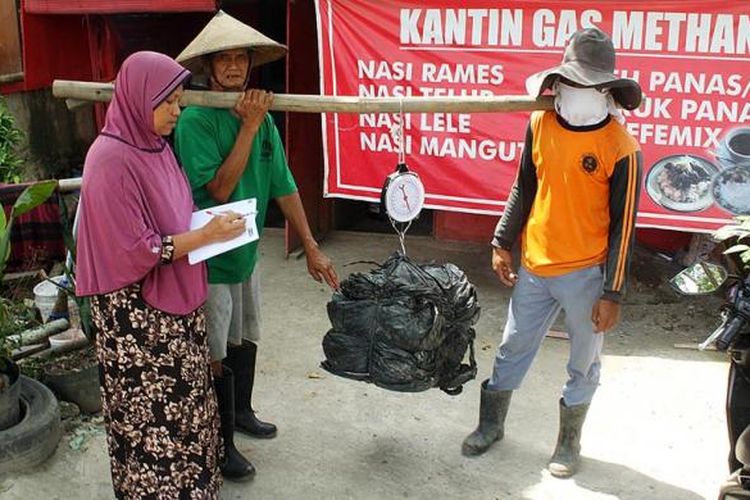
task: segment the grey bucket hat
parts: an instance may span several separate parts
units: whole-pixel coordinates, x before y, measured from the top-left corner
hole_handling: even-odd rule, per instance
[[[287,47],[274,41],[256,30],[220,10],[219,10],[204,28],[182,52],[175,59],[194,73],[202,73],[202,56],[226,50],[241,48],[247,48],[253,52],[253,66],[255,67],[284,57],[287,52]]]
[[[609,36],[598,28],[586,28],[573,34],[564,52],[562,64],[527,77],[526,84],[527,93],[534,96],[538,96],[551,87],[560,76],[582,86],[609,89],[613,97],[624,109],[631,110],[636,108],[641,104],[642,94],[639,84],[631,79],[617,77],[614,73],[616,56],[613,44]]]

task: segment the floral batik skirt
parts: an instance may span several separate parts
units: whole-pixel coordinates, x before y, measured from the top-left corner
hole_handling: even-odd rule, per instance
[[[220,449],[219,418],[210,369],[203,308],[184,316],[175,316],[150,307],[141,297],[139,284],[92,298],[91,306],[100,372],[104,416],[111,464],[112,480],[116,497],[120,499],[218,499],[221,480],[218,454]]]

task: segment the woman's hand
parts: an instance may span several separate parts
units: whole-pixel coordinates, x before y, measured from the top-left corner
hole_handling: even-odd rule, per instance
[[[185,256],[190,252],[198,248],[214,243],[230,240],[239,236],[246,230],[245,219],[243,215],[230,211],[220,213],[216,214],[207,224],[200,228],[188,231],[184,233],[173,235],[174,248],[174,252],[172,260],[176,260]]]
[[[220,215],[215,215],[203,228],[204,233],[209,243],[225,241],[230,240],[239,236],[246,230],[245,219],[243,215],[228,210]]]

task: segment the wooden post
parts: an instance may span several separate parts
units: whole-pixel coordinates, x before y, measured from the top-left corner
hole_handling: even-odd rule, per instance
[[[81,188],[82,180],[81,176],[76,178],[60,179],[58,182],[58,191],[61,193],[66,193],[78,190]]]
[[[397,113],[401,111],[406,113],[427,112],[476,113],[529,111],[554,109],[552,98],[548,96],[537,98],[525,95],[509,95],[466,97],[455,96],[437,97],[416,96],[399,98],[395,97],[371,98],[351,96],[331,96],[288,94],[276,94],[270,110],[291,112],[312,113]],[[69,108],[81,105],[85,101],[107,102],[112,98],[113,84],[107,83],[55,80],[53,84],[53,96],[60,98],[66,98]],[[232,108],[237,100],[238,92],[185,91],[180,102],[182,106],[196,105],[205,107]]]

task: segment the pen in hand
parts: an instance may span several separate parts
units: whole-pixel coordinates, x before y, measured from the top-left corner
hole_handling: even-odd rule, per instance
[[[206,211],[207,214],[213,216],[222,216],[229,215],[229,212],[220,212]],[[251,215],[253,215],[257,213],[258,212],[250,212],[248,213],[242,213],[236,214],[241,218],[245,218]]]

